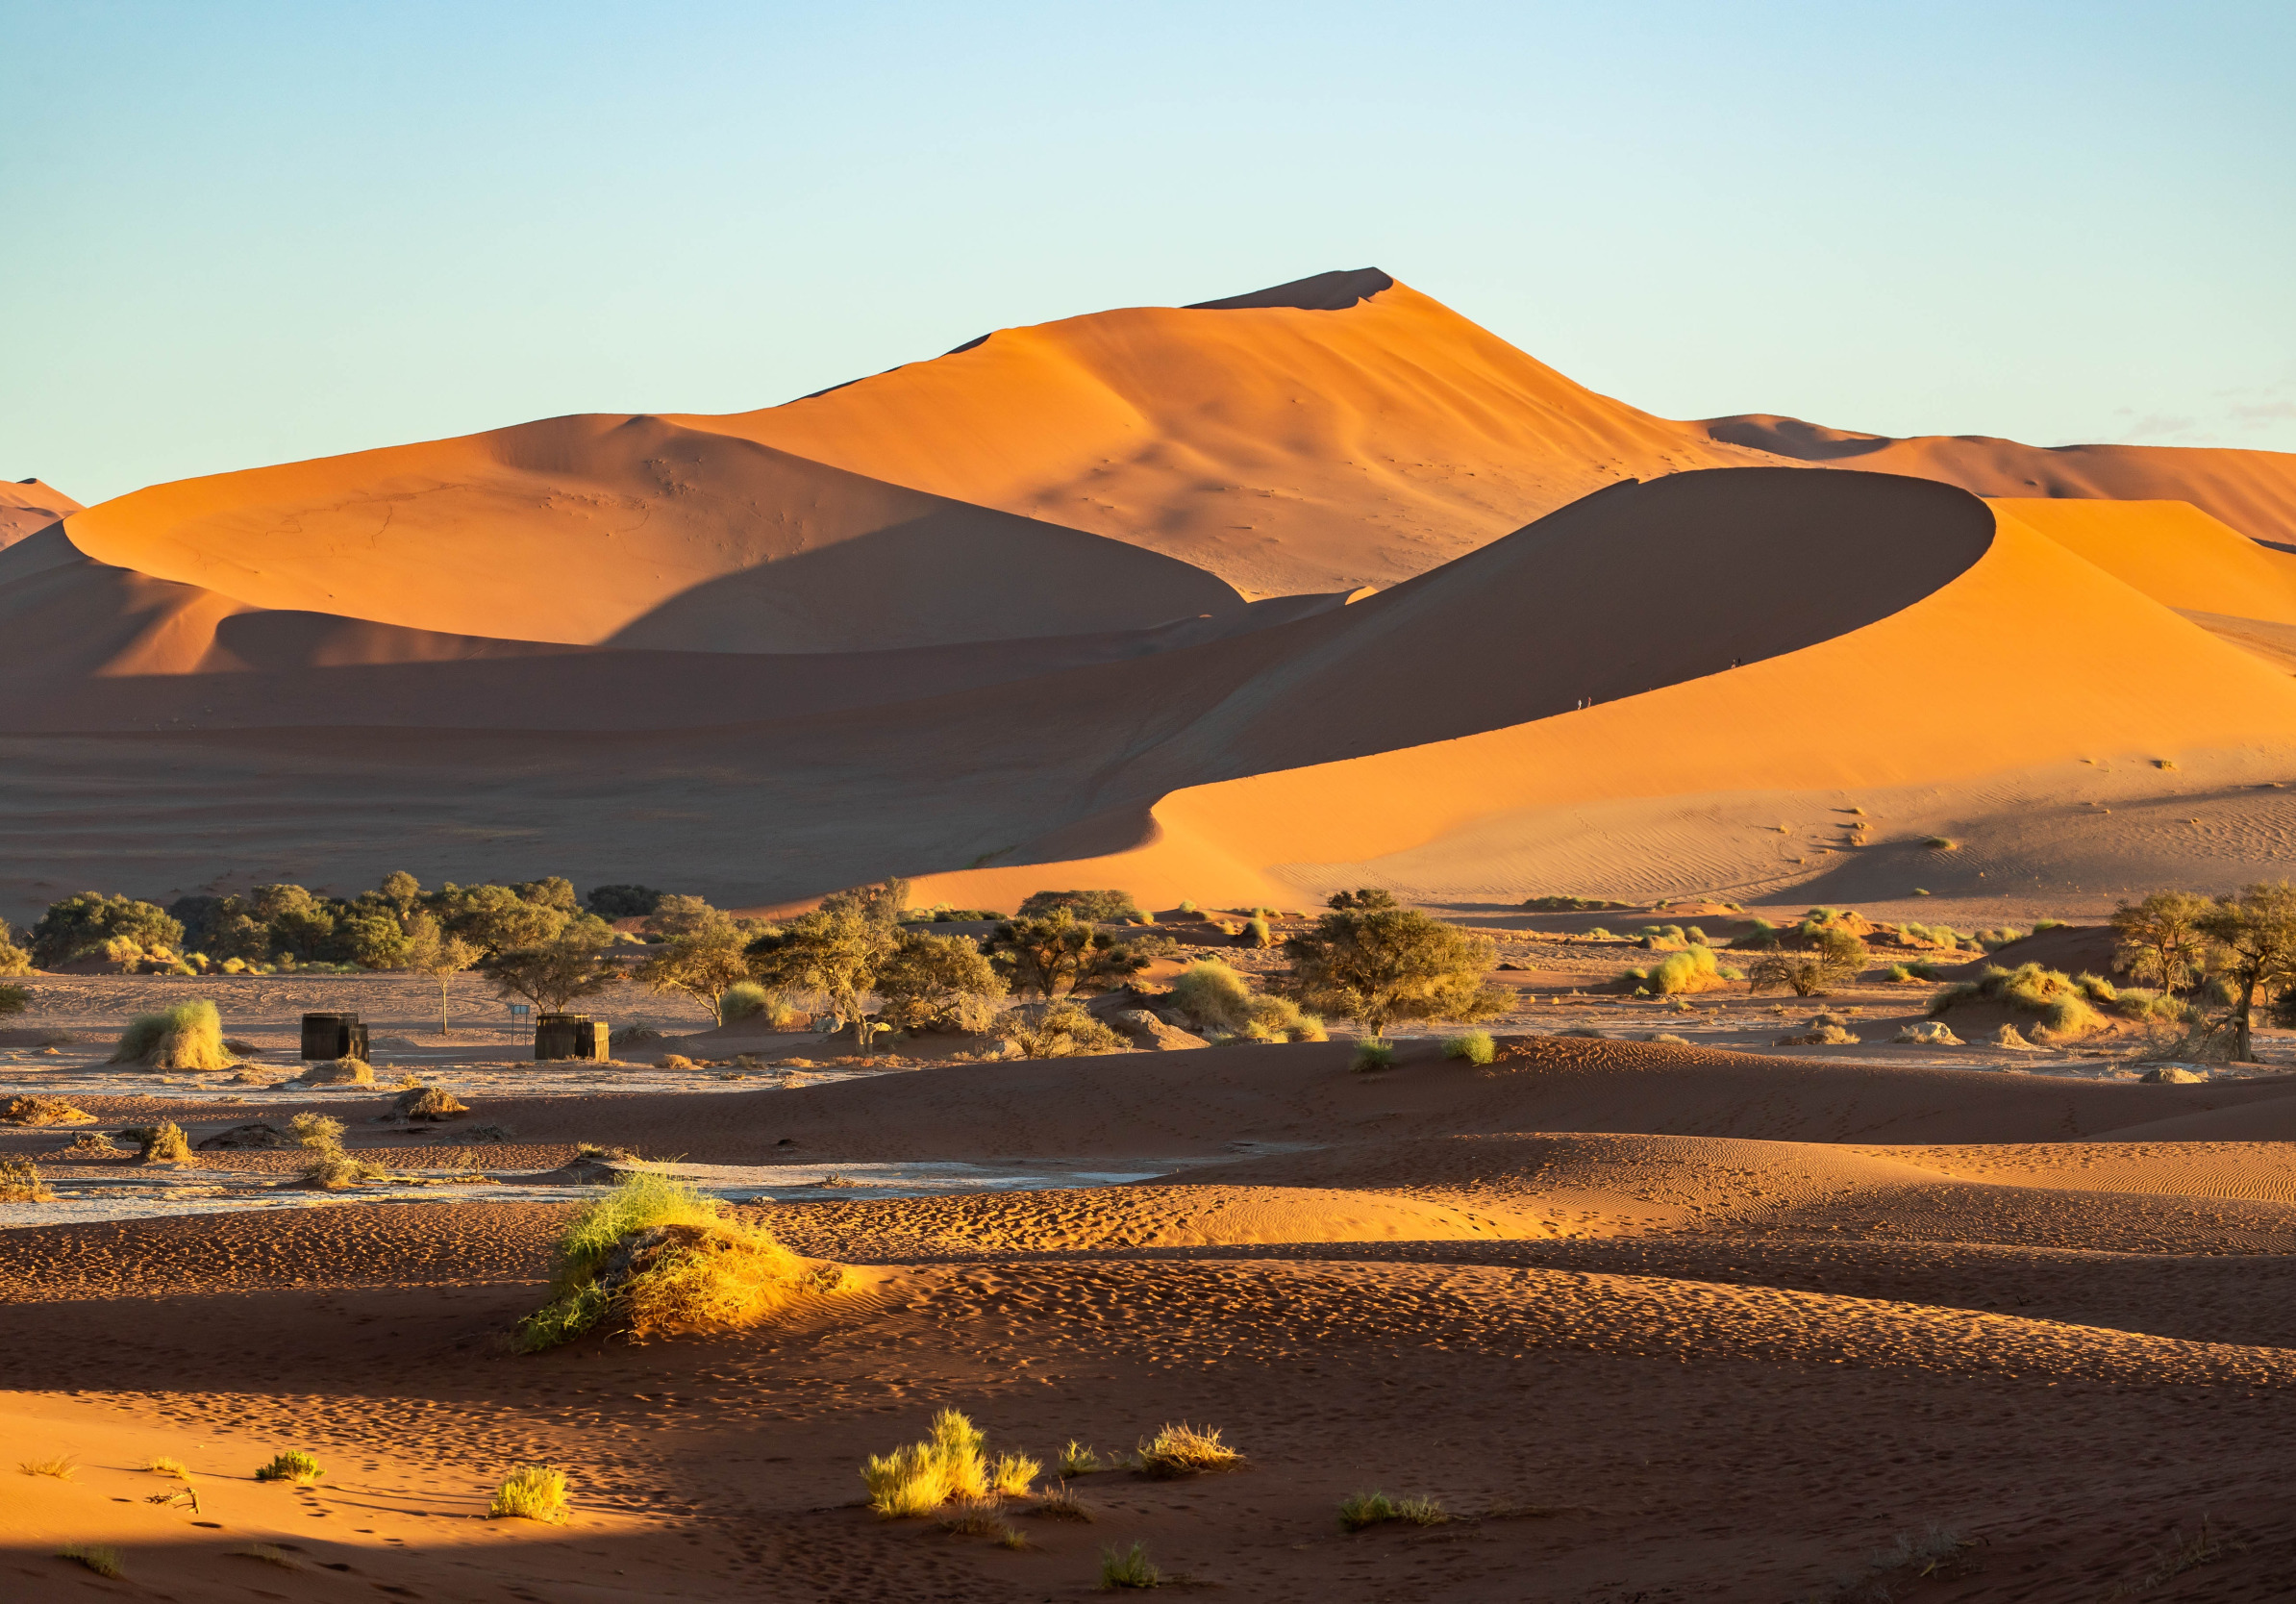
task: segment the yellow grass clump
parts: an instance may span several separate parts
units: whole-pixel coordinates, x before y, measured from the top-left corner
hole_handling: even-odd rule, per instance
[[[109,1062],[114,1064],[137,1064],[161,1070],[219,1070],[235,1067],[237,1061],[224,1046],[218,1012],[212,1001],[190,999],[160,1013],[137,1016],[131,1021]]]
[[[47,1185],[37,1164],[29,1159],[0,1158],[0,1202],[41,1202],[53,1200],[54,1193]]]
[[[1164,1424],[1154,1437],[1139,1442],[1136,1458],[1138,1469],[1155,1480],[1242,1468],[1248,1463],[1243,1454],[1222,1443],[1218,1429],[1197,1428],[1184,1422]]]
[[[1448,1059],[1459,1059],[1479,1065],[1487,1065],[1495,1060],[1495,1043],[1487,1031],[1472,1030],[1445,1039],[1442,1044],[1443,1055]]]
[[[1025,1496],[1043,1466],[1026,1455],[1007,1453],[990,1462],[984,1453],[985,1436],[962,1413],[945,1408],[933,1418],[927,1439],[896,1449],[890,1455],[871,1456],[860,1470],[873,1510],[886,1518],[923,1516],[953,1502],[976,1502],[995,1497]]]
[[[122,1559],[119,1550],[109,1546],[89,1544],[74,1544],[56,1550],[56,1558],[76,1562],[104,1578],[118,1578],[122,1573]]]
[[[71,1480],[78,1467],[76,1456],[66,1454],[50,1457],[46,1459],[19,1462],[19,1469],[24,1475],[44,1476],[65,1481]]]
[[[833,1291],[843,1282],[841,1266],[805,1260],[784,1248],[766,1228],[722,1218],[719,1202],[653,1171],[627,1174],[612,1190],[575,1217],[562,1238],[551,1303],[520,1323],[514,1341],[521,1351],[536,1352],[562,1343],[611,1318],[631,1338],[740,1329],[757,1323],[808,1292]]]
[[[2038,1015],[2041,1028],[2057,1036],[2081,1036],[2102,1028],[2104,1022],[2091,1004],[2088,990],[2063,972],[2045,969],[2038,963],[2028,963],[2013,970],[1989,965],[1975,981],[1954,984],[1938,991],[1928,1011],[1934,1018],[1964,1004],[1984,1001],[1999,1002],[2019,1011]]]
[[[1250,1040],[1268,1041],[1320,1041],[1328,1039],[1322,1019],[1303,1012],[1289,999],[1255,992],[1246,977],[1228,965],[1216,960],[1203,960],[1192,965],[1173,981],[1172,1005],[1209,1030],[1223,1031]]]
[[[92,1123],[94,1116],[59,1098],[43,1095],[12,1096],[0,1106],[0,1123],[28,1126],[50,1126],[62,1124]]]
[[[139,1147],[139,1163],[156,1165],[187,1165],[194,1161],[185,1131],[174,1122],[164,1120],[153,1126],[128,1128],[119,1133]]]
[[[326,1472],[313,1456],[302,1450],[286,1450],[275,1455],[272,1461],[255,1471],[255,1479],[264,1482],[287,1481],[299,1486],[314,1485]]]
[[[181,1462],[171,1457],[160,1456],[147,1461],[144,1468],[149,1471],[165,1475],[187,1482],[191,1479],[189,1469]]]
[[[544,1466],[523,1466],[514,1467],[493,1491],[488,1513],[489,1518],[522,1518],[550,1523],[562,1523],[567,1519],[566,1474],[562,1468]]]

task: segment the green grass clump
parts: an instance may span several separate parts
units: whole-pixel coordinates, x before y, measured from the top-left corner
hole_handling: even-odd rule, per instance
[[[772,1005],[772,997],[764,987],[753,981],[743,981],[731,987],[720,995],[719,1004],[722,1018],[729,1023],[751,1017],[766,1011]]]
[[[1124,1549],[1111,1545],[1103,1549],[1100,1562],[1101,1586],[1104,1591],[1122,1589],[1151,1589],[1162,1585],[1163,1578],[1160,1568],[1151,1562],[1142,1543],[1136,1541]]]
[[[1345,1531],[1356,1532],[1377,1524],[1398,1521],[1420,1525],[1439,1524],[1449,1518],[1438,1501],[1425,1497],[1393,1499],[1384,1492],[1376,1491],[1353,1494],[1339,1505],[1339,1521]]]
[[[2084,1035],[2103,1026],[2084,988],[2062,972],[2046,969],[2036,963],[2026,964],[2013,970],[1989,965],[1976,980],[1948,986],[1933,998],[1928,1013],[1935,1017],[1958,1006],[1980,1001],[1998,1002],[2022,1012],[2037,1015],[2042,1028],[2055,1035]]]
[[[657,1334],[739,1329],[755,1323],[808,1290],[830,1290],[842,1274],[833,1266],[809,1266],[761,1227],[722,1219],[717,1201],[654,1171],[635,1171],[580,1213],[562,1235],[550,1303],[519,1323],[512,1342],[522,1352],[537,1352],[580,1336],[612,1314],[636,1341]],[[602,1278],[625,1244],[611,1283]]]
[[[1091,1447],[1072,1438],[1061,1451],[1059,1463],[1060,1473],[1063,1478],[1095,1473],[1108,1467]]]
[[[497,1487],[490,1501],[488,1518],[522,1518],[550,1523],[564,1523],[567,1518],[566,1475],[561,1468],[543,1466],[517,1466]]]
[[[927,1438],[884,1456],[871,1456],[860,1469],[871,1507],[883,1518],[924,1516],[953,1501],[984,1499],[993,1492],[1005,1495],[1024,1495],[1042,1466],[1024,1455],[1007,1454],[991,1464],[984,1453],[985,1435],[961,1412],[944,1408],[932,1420]]]
[[[1369,1071],[1394,1067],[1396,1060],[1396,1050],[1392,1043],[1381,1040],[1365,1039],[1358,1042],[1351,1059],[1350,1069],[1357,1071]]]
[[[231,1068],[238,1062],[223,1045],[219,1015],[213,1002],[190,999],[160,1013],[137,1016],[130,1023],[109,1062],[114,1064],[136,1064],[161,1069],[206,1071]]]
[[[1445,1039],[1442,1044],[1443,1056],[1448,1059],[1460,1059],[1478,1065],[1487,1065],[1495,1060],[1495,1043],[1487,1031],[1472,1030]]]
[[[1960,843],[1956,839],[1940,836],[1932,836],[1925,839],[1923,843],[1926,848],[1935,851],[1946,852],[1959,850]]]
[[[255,1471],[255,1478],[262,1482],[289,1481],[297,1485],[311,1485],[321,1479],[326,1472],[313,1456],[302,1450],[287,1450],[279,1453],[266,1465]]]
[[[56,1550],[56,1558],[76,1562],[103,1578],[118,1578],[122,1573],[122,1558],[118,1549],[108,1546],[89,1544],[74,1544]]]
[[[1722,984],[1713,951],[1705,945],[1695,945],[1671,954],[1645,972],[1641,981],[1654,995],[1666,995],[1706,990]]]
[[[1265,917],[1256,916],[1246,921],[1243,936],[1244,943],[1250,947],[1263,949],[1273,945],[1273,938],[1270,925]]]
[[[1319,1041],[1328,1038],[1321,1018],[1303,1012],[1289,999],[1253,991],[1248,980],[1232,966],[1216,960],[1195,962],[1173,982],[1172,1005],[1208,1031],[1223,1032],[1260,1041]]]

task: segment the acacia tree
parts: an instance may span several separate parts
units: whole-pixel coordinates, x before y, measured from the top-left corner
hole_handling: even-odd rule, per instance
[[[864,1056],[877,1024],[867,1017],[866,1004],[884,966],[898,948],[895,928],[855,906],[845,905],[803,915],[779,931],[767,931],[746,948],[751,971],[761,982],[788,990],[814,990],[826,993],[836,1011],[853,1023]]]
[[[996,1004],[1009,990],[976,941],[961,936],[938,937],[915,931],[903,931],[897,948],[879,972],[875,985],[890,1021],[909,1030],[951,1029],[972,1031],[984,1029],[992,1021]]]
[[[427,912],[413,910],[405,918],[406,945],[404,959],[407,967],[434,978],[440,987],[441,1037],[448,1035],[448,995],[453,976],[470,968],[483,955],[477,944],[444,931],[438,921]]]
[[[2285,996],[2296,985],[2296,888],[2284,881],[2254,884],[2217,898],[2197,923],[2200,933],[2227,953],[2223,971],[2234,993],[2229,1020],[2234,1034],[2234,1060],[2253,1064],[2252,1015],[2258,997]]]
[[[606,991],[623,979],[621,969],[604,957],[596,940],[579,930],[546,942],[498,953],[487,961],[484,968],[498,996],[524,997],[543,1012],[563,1012],[571,1002]]]
[[[1311,930],[1287,940],[1284,946],[1295,965],[1289,990],[1299,1002],[1318,1013],[1355,1018],[1376,1040],[1396,1021],[1440,1019],[1469,1022],[1506,1012],[1511,1000],[1508,992],[1486,985],[1484,978],[1495,960],[1495,944],[1486,937],[1471,935],[1410,908],[1342,908],[1323,916]]]
[[[745,935],[721,915],[717,918],[671,939],[666,950],[652,957],[638,966],[632,977],[658,992],[686,994],[710,1011],[713,1025],[723,1026],[724,992],[750,977]]]
[[[2203,927],[2214,905],[2206,897],[2188,891],[2171,890],[2152,893],[2134,905],[2121,904],[2111,915],[2110,923],[2120,941],[2119,958],[2137,977],[2173,995],[2198,980],[2209,940]]]
[[[1017,992],[1038,994],[1049,1001],[1061,995],[1106,989],[1110,982],[1139,971],[1158,951],[1176,947],[1167,938],[1150,937],[1124,942],[1079,920],[1070,908],[1061,905],[1042,916],[1017,917],[997,926],[988,942],[994,965]]]

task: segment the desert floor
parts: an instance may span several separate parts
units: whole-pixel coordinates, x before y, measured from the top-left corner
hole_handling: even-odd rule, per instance
[[[419,1182],[330,1194],[294,1188],[292,1152],[208,1151],[186,1172],[52,1161],[68,1128],[8,1129],[0,1147],[49,1165],[59,1204],[0,1206],[1,1439],[0,1591],[10,1598],[1049,1599],[1095,1593],[1103,1546],[1141,1542],[1171,1584],[1239,1598],[1417,1600],[2278,1599],[2295,1571],[2296,1079],[2284,1065],[2190,1085],[2136,1082],[2125,1049],[1937,1054],[1885,1043],[1920,1009],[1875,986],[1847,997],[1867,1045],[1773,1050],[1777,1003],[1730,994],[1689,1017],[1592,990],[1624,951],[1522,941],[1508,952],[1526,998],[1487,1068],[1410,1040],[1391,1071],[1354,1073],[1345,1041],[991,1063],[907,1054],[849,1066],[797,1038],[671,1037],[617,1065],[524,1065],[474,990],[460,1040],[436,1044],[436,989],[386,977],[182,982],[45,975],[0,1052],[8,1093],[47,1086],[112,1127],[172,1116],[194,1138],[315,1107],[347,1121],[350,1145]],[[704,1171],[799,1251],[851,1266],[845,1288],[753,1332],[634,1344],[605,1337],[521,1358],[505,1335],[542,1296],[554,1235],[588,1190],[564,1167],[584,1140]],[[1250,1460],[1235,1473],[1164,1482],[1111,1469],[1075,1479],[1088,1523],[1005,1509],[1025,1546],[868,1514],[859,1464],[915,1438],[943,1405],[1050,1465],[1072,1438],[1114,1454],[1169,1420],[1214,1426]],[[99,1063],[121,1015],[195,983],[277,1069],[131,1086]],[[295,1012],[352,1005],[377,1026],[382,1088],[286,1089]],[[567,1468],[575,1514],[564,1527],[484,1518],[492,1484],[522,1462]],[[1341,1531],[1338,1500],[1370,1490],[1440,1499],[1444,1523]],[[389,1084],[411,1064],[473,1106],[422,1134],[389,1115]],[[315,1488],[256,1483],[255,1467],[291,1446],[326,1465]],[[74,1542],[119,1550],[115,1580],[55,1554]],[[979,1186],[919,1184],[928,1166],[971,1166]],[[140,1467],[162,1455],[188,1466],[196,1507],[174,1479]],[[77,1459],[69,1479],[14,1471],[55,1455]],[[209,1188],[213,1213],[162,1197],[169,1186]],[[107,1194],[90,1216],[29,1216]]]

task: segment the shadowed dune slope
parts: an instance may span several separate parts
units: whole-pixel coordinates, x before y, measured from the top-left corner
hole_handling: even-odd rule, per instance
[[[1129,849],[1047,868],[990,869],[932,877],[918,894],[994,907],[1025,880],[1124,885],[1157,901],[1193,895],[1281,897],[1313,865],[1381,865],[1402,885],[1485,886],[1508,833],[1530,834],[1542,813],[1567,815],[1574,834],[1630,846],[1629,836],[1603,831],[1601,808],[1680,797],[1973,784],[1991,774],[2097,755],[2284,750],[2296,741],[2296,687],[2286,674],[2206,631],[1996,506],[1996,535],[1981,559],[1929,595],[1864,627],[1785,654],[1591,707],[1445,741],[1187,789],[1164,796]],[[1863,696],[1855,720],[1840,716],[1841,696],[1893,664],[1984,664],[1993,683],[2015,683],[2023,703],[2051,710],[2047,719],[1974,716],[1960,698],[1929,694]],[[1749,821],[1710,833],[1710,862],[1691,867],[1715,886],[1737,885],[1772,853]],[[1730,617],[1734,596],[1713,593],[1715,617]],[[1609,884],[1592,863],[1585,885]]]
[[[1241,608],[1235,591],[1210,575],[1135,546],[875,481],[755,443],[647,416],[558,418],[486,434],[193,480],[139,490],[75,516],[66,533],[89,558],[267,608],[340,614],[427,631],[545,641],[711,651],[832,652],[1145,628]]]
[[[68,515],[84,510],[77,501],[35,478],[18,482],[0,482],[0,551],[5,549]]]
[[[1251,595],[1391,584],[1433,567],[1617,479],[1771,460],[1584,388],[1426,295],[1373,269],[1331,274],[1193,308],[1133,308],[996,332],[951,353],[761,412],[679,421],[757,439],[871,476],[1137,542],[1210,570]]]
[[[2296,454],[2256,450],[2095,444],[2044,448],[1986,437],[1922,437],[1900,439],[1844,431],[1775,414],[1751,414],[1702,420],[1691,426],[1712,439],[1822,466],[1934,478],[1988,497],[2186,501],[2255,540],[2296,544]]]

